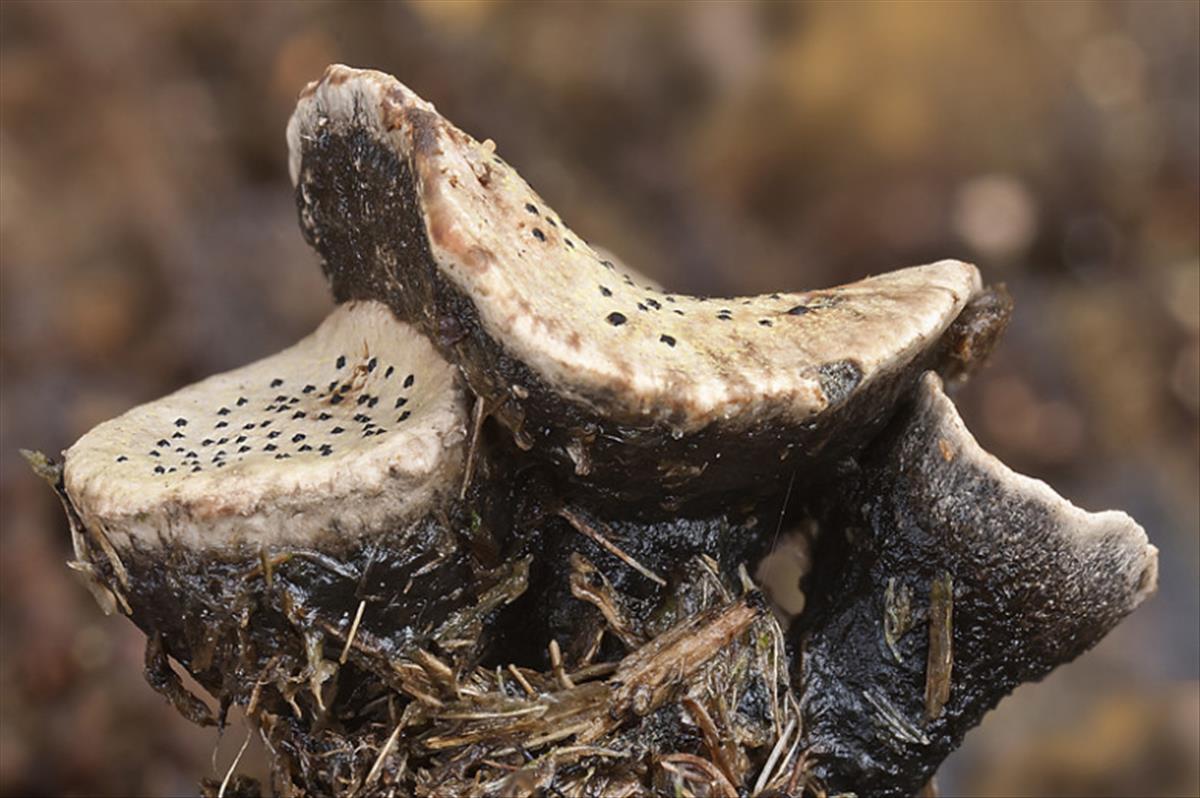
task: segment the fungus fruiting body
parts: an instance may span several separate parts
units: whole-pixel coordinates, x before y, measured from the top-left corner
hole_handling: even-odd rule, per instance
[[[868,440],[899,395],[932,365],[942,335],[980,288],[979,272],[967,263],[945,261],[867,278],[857,283],[819,291],[717,300],[668,293],[633,279],[574,233],[490,146],[473,140],[391,76],[336,66],[304,91],[287,130],[302,229],[321,255],[337,299],[380,299],[428,334],[524,449],[535,448],[584,491],[614,500],[654,504],[674,510],[698,498],[763,486],[776,487],[779,473],[842,456]]]
[[[104,607],[125,612],[148,633],[146,678],[192,720],[212,722],[207,705],[185,691],[169,660],[180,662],[226,708],[239,704],[270,746],[273,786],[281,794],[635,795],[647,792],[800,796],[808,790],[900,797],[916,793],[971,726],[1008,691],[1085,652],[1155,589],[1156,551],[1128,515],[1083,512],[1040,483],[1014,473],[977,447],[941,387],[978,369],[1006,325],[1012,302],[1002,287],[984,288],[974,266],[946,260],[819,291],[729,299],[690,298],[650,284],[580,238],[502,159],[455,127],[393,77],[336,65],[303,91],[287,135],[302,232],[319,253],[339,306],[314,334],[275,356],[201,382],[100,425],[67,450],[63,465],[30,457],[64,499],[80,574]],[[776,583],[777,621],[750,575]]]
[[[806,739],[814,752],[815,772],[831,789],[881,796],[912,796],[931,776],[939,763],[1002,697],[1024,681],[1035,681],[1091,647],[1155,589],[1158,555],[1140,526],[1122,512],[1088,513],[1070,504],[1044,483],[1015,473],[980,448],[966,429],[936,376],[929,373],[890,427],[862,457],[862,473],[845,480],[830,523],[849,530],[844,568],[837,569],[805,623],[803,654],[793,663],[802,689]]]
[[[96,427],[65,453],[64,485],[86,525],[103,529],[114,545],[149,547],[172,544],[203,548],[308,544],[334,535],[345,542],[386,523],[402,523],[426,512],[461,470],[465,447],[465,404],[451,369],[424,339],[377,302],[343,304],[310,336],[289,349],[251,365],[207,379]],[[415,410],[420,417],[400,418]]]
[[[380,303],[366,301],[341,304],[314,333],[288,349],[247,366],[203,380],[94,428],[66,452],[60,482],[70,513],[81,528],[76,538],[77,567],[94,576],[95,560],[105,561],[113,579],[99,588],[145,629],[156,649],[183,661],[206,687],[226,686],[231,670],[301,661],[318,685],[325,680],[323,647],[309,644],[331,634],[364,650],[404,651],[465,629],[440,627],[482,602],[486,612],[521,593],[522,564],[491,571],[464,555],[451,521],[462,476],[467,442],[465,401],[452,369],[423,338]],[[303,645],[288,647],[289,629],[300,629]],[[507,587],[488,599],[481,598],[502,581]]]

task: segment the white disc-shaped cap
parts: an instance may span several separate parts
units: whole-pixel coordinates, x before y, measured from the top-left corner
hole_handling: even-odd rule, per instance
[[[667,423],[679,435],[719,422],[747,427],[760,422],[805,423],[845,398],[830,390],[829,369],[852,368],[856,392],[923,355],[981,287],[976,268],[953,259],[901,270],[829,290],[718,299],[667,293],[623,270],[573,232],[513,168],[496,155],[494,144],[473,140],[395,78],[380,72],[336,66],[304,90],[288,127],[291,173],[300,190],[301,214],[314,244],[327,256],[338,224],[367,229],[373,219],[343,219],[334,198],[319,195],[329,182],[318,173],[321,142],[333,135],[367,137],[410,168],[433,268],[474,306],[482,329],[508,355],[520,361],[557,394],[622,423]],[[384,175],[380,158],[363,150],[347,163],[363,193],[380,195],[361,204],[367,216],[407,189]],[[413,278],[394,257],[372,250],[347,263],[328,263],[336,285],[357,269],[374,270],[368,282],[380,291]],[[412,253],[419,243],[407,240],[397,250]],[[397,219],[390,227],[397,239],[405,235]],[[468,364],[468,372],[489,368],[482,362]]]
[[[198,548],[312,543],[325,534],[341,540],[367,534],[385,524],[402,523],[426,512],[460,474],[465,439],[463,395],[456,385],[454,369],[441,359],[427,340],[378,302],[353,302],[338,307],[315,332],[288,349],[247,366],[209,378],[97,426],[66,452],[64,475],[65,489],[86,525],[102,529],[115,544],[180,544]]]

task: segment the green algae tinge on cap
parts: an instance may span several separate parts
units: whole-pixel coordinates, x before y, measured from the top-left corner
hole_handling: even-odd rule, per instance
[[[677,509],[702,496],[712,502],[752,487],[768,490],[796,469],[851,453],[877,432],[900,396],[936,361],[943,334],[982,288],[974,266],[949,260],[888,273],[827,290],[727,299],[700,298],[663,292],[626,273],[576,234],[488,143],[472,139],[394,78],[382,73],[335,66],[303,91],[288,127],[291,171],[304,234],[320,254],[338,300],[380,299],[430,337],[522,447],[555,464],[577,489],[599,497]]]

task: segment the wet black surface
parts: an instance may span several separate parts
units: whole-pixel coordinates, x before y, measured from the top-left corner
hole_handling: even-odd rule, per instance
[[[979,454],[949,422],[954,411],[937,386],[927,381],[885,434],[864,453],[859,473],[843,481],[826,519],[825,549],[818,552],[824,581],[811,592],[812,603],[795,634],[804,654],[794,665],[801,688],[806,741],[812,746],[816,773],[831,790],[897,798],[914,795],[981,717],[1021,682],[1036,681],[1093,646],[1144,597],[1140,592],[1153,573],[1124,567],[1131,557],[1141,561],[1141,549],[1095,519],[1086,532],[1038,495],[1028,492],[980,461]],[[926,690],[933,582],[948,578],[952,586],[952,672],[949,699],[942,711],[930,713]],[[890,644],[884,631],[889,599],[904,592],[913,598],[908,631]]]
[[[312,549],[278,549],[225,555],[176,547],[121,552],[130,577],[131,618],[149,635],[161,637],[165,651],[188,668],[201,684],[224,700],[246,703],[259,674],[273,657],[283,656],[292,663],[307,664],[306,635],[322,639],[330,631],[341,633],[324,646],[323,657],[335,660],[334,641],[346,637],[361,601],[366,601],[358,633],[372,647],[372,656],[401,657],[420,647],[436,648],[438,627],[454,612],[473,605],[492,582],[448,529],[428,520],[361,545],[333,553]],[[272,560],[269,584],[263,569],[264,559]],[[468,661],[472,652],[459,651]]]

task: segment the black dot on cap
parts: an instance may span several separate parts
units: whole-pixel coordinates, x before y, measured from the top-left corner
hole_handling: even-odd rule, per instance
[[[180,417],[176,419],[174,423],[176,427],[182,427],[186,426],[188,422],[185,418]]]
[[[338,357],[336,361],[336,368],[340,369],[344,367],[346,362],[345,355]]]
[[[540,241],[545,241],[546,237],[544,233],[541,229],[537,228],[532,228],[532,235]]]
[[[664,334],[660,336],[660,342],[664,343],[670,347],[674,347],[676,344],[676,339],[669,335]]]
[[[612,312],[605,318],[612,326],[620,326],[626,323],[627,319],[621,312]]]
[[[809,312],[810,309],[806,306],[802,305],[798,305],[791,308],[787,311],[787,314],[795,316],[803,315]]]

